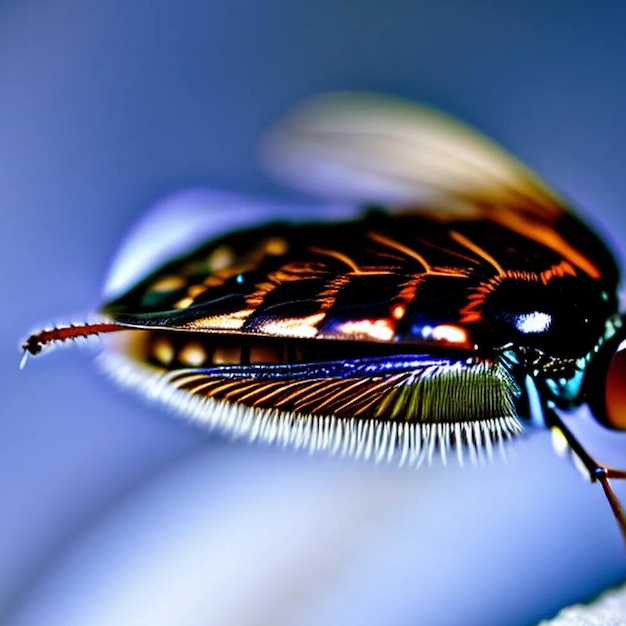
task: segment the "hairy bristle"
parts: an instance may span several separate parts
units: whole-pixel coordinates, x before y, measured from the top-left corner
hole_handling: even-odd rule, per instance
[[[122,385],[143,393],[147,398],[164,403],[182,415],[201,425],[221,430],[234,436],[311,451],[323,451],[344,456],[390,462],[416,467],[425,462],[430,463],[436,454],[445,462],[448,450],[454,449],[459,463],[463,464],[467,454],[472,464],[491,459],[495,448],[504,455],[504,443],[523,432],[518,419],[509,416],[478,421],[451,423],[425,423],[338,418],[331,415],[323,417],[271,409],[261,409],[240,404],[198,396],[178,387],[172,377],[176,372],[167,372],[143,366],[122,355],[108,352],[101,355],[100,362],[109,375]]]

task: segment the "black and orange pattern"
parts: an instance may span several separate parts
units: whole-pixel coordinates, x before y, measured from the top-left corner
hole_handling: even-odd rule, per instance
[[[330,222],[276,222],[218,236],[155,269],[127,291],[105,304],[96,323],[50,329],[35,333],[23,345],[26,353],[37,354],[45,345],[105,332],[104,366],[119,382],[166,403],[196,421],[254,439],[416,465],[453,448],[462,462],[465,449],[473,461],[521,433],[525,422],[548,427],[561,436],[593,480],[600,482],[626,539],[626,519],[608,481],[626,474],[594,462],[557,414],[586,402],[598,421],[615,429],[624,429],[621,386],[626,333],[618,305],[619,270],[609,248],[531,171],[477,133],[437,112],[390,99],[345,95],[322,98],[298,110],[271,134],[267,152],[276,172],[301,187],[361,205],[353,220]]]

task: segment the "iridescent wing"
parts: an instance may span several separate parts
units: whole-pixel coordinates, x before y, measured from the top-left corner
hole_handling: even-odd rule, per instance
[[[456,446],[459,456],[465,448],[475,457],[478,449],[488,452],[521,430],[514,403],[520,392],[518,384],[492,353],[477,357],[470,327],[459,318],[468,292],[499,270],[490,258],[481,253],[460,233],[422,216],[392,216],[375,211],[358,220],[332,223],[275,224],[222,236],[168,262],[102,309],[108,320],[135,330],[113,337],[104,360],[108,371],[122,384],[143,388],[148,396],[161,398],[196,420],[256,437],[309,447],[416,463],[438,451]],[[538,261],[552,263],[553,259],[538,254]]]

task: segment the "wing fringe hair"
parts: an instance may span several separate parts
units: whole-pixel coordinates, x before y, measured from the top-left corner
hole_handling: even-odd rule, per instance
[[[229,433],[234,437],[315,452],[322,451],[333,455],[392,463],[402,466],[417,467],[439,455],[444,463],[453,451],[461,466],[468,459],[472,464],[491,460],[496,450],[505,457],[504,443],[522,433],[523,427],[516,417],[508,415],[473,421],[428,423],[382,420],[367,418],[339,418],[333,415],[321,416],[308,413],[296,413],[273,408],[257,408],[192,393],[175,384],[175,378],[181,374],[180,370],[165,373],[148,368],[121,354],[104,352],[100,355],[99,362],[106,373],[122,386],[141,392],[151,401],[163,403],[181,415],[205,427]]]

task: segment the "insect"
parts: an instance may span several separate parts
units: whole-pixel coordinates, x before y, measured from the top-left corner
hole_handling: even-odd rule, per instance
[[[596,463],[566,426],[559,413],[586,404],[596,420],[606,427],[626,431],[626,332],[618,304],[619,269],[608,247],[535,174],[483,137],[451,118],[421,106],[373,95],[341,94],[319,98],[294,111],[270,136],[268,161],[277,174],[299,187],[364,207],[354,218],[330,222],[276,222],[222,234],[168,260],[102,306],[99,321],[75,326],[59,326],[32,334],[23,345],[26,355],[71,338],[106,333],[105,364],[118,381],[159,399],[200,422],[255,439],[415,466],[436,454],[475,458],[489,456],[530,425],[548,427],[561,439],[592,480],[600,483],[626,540],[626,517],[609,480],[626,478],[626,472]]]

